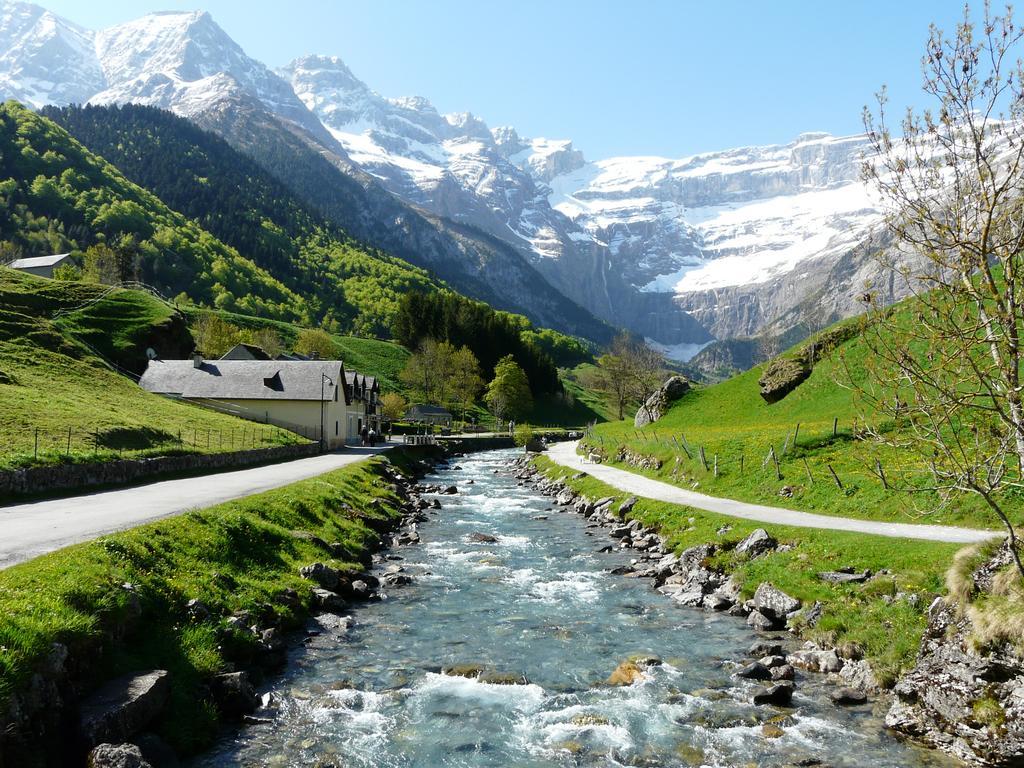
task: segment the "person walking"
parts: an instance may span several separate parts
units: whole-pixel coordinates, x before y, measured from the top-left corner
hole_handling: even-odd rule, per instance
[[[363,426],[360,433],[361,439],[361,445],[366,446],[368,442],[369,434],[368,428],[365,426]]]

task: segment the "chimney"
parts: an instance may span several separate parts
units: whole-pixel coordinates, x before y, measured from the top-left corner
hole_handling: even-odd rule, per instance
[[[198,369],[202,368],[204,361],[203,356],[197,351],[192,354],[193,364],[194,368]]]

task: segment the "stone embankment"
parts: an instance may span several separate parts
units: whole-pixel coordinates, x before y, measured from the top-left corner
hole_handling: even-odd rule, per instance
[[[381,478],[400,501],[399,509],[376,515],[379,500],[370,501],[370,514],[358,515],[376,534],[361,554],[362,570],[344,570],[332,564],[334,557],[352,559],[341,544],[324,541],[307,531],[293,531],[291,536],[318,545],[325,558],[302,566],[298,574],[309,583],[309,594],[286,588],[272,599],[294,618],[301,618],[307,609],[313,617],[302,635],[291,631],[282,623],[281,612],[270,605],[255,605],[228,616],[217,616],[199,600],[188,601],[182,621],[218,623],[230,669],[207,680],[208,699],[225,721],[261,722],[260,709],[273,703],[257,694],[256,683],[285,666],[288,647],[323,634],[340,637],[356,622],[347,612],[359,603],[379,599],[385,592],[412,582],[401,565],[390,561],[386,550],[419,542],[418,525],[441,508],[437,498],[424,498],[424,494],[458,493],[457,487],[423,486],[417,478],[447,464],[440,454],[411,462],[412,471],[404,472],[385,459],[381,460]],[[90,768],[152,768],[176,763],[172,750],[155,735],[169,705],[170,671],[148,670],[106,682],[98,689],[90,691],[90,659],[99,649],[70,649],[56,642],[43,668],[39,669],[26,688],[11,696],[0,714],[0,768],[86,763]],[[104,632],[109,638],[132,638],[143,621],[143,610],[133,584],[125,584],[126,609]]]
[[[822,648],[808,641],[800,647],[794,636],[798,626],[813,626],[820,616],[820,605],[805,606],[768,582],[760,584],[749,599],[742,598],[740,584],[710,564],[720,545],[710,542],[689,548],[678,555],[667,551],[662,536],[629,515],[639,499],[608,497],[593,499],[579,494],[564,481],[546,476],[525,459],[520,459],[513,471],[518,481],[553,499],[554,506],[586,517],[590,527],[604,529],[612,541],[599,550],[627,549],[637,554],[630,564],[613,571],[624,576],[651,580],[652,587],[683,606],[721,612],[743,618],[753,629],[767,634],[790,630],[790,636],[774,636],[753,645],[747,658],[738,663],[734,676],[762,683],[752,694],[753,704],[788,705],[798,680],[794,669],[830,675],[837,686],[830,697],[837,706],[866,704],[869,694],[880,693],[868,661],[856,657],[856,649],[848,649],[845,655],[835,648]],[[753,559],[779,547],[779,543],[764,529],[757,529],[734,547]]]

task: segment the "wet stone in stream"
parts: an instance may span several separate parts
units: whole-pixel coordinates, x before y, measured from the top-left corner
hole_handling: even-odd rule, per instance
[[[652,580],[611,574],[638,557],[634,550],[616,548],[604,529],[587,530],[588,519],[562,506],[552,513],[550,501],[507,472],[518,453],[498,451],[459,458],[461,470],[445,469],[421,481],[428,504],[439,498],[442,511],[417,525],[418,539],[391,552],[402,557],[395,584],[387,585],[388,556],[379,557],[373,573],[383,581],[384,599],[353,608],[351,622],[322,617],[310,642],[291,649],[286,673],[270,683],[271,705],[257,714],[270,720],[228,735],[215,749],[193,762],[194,767],[246,766],[433,767],[636,766],[788,766],[797,764],[886,768],[953,765],[944,758],[892,738],[869,706],[837,707],[828,697],[835,689],[819,675],[795,671],[796,687],[786,707],[753,704],[754,697],[780,684],[772,675],[786,650],[750,629],[740,617],[683,607],[652,588]],[[769,672],[748,680],[733,673],[756,660]],[[605,683],[624,664],[620,685]],[[458,479],[458,493],[442,494]]]

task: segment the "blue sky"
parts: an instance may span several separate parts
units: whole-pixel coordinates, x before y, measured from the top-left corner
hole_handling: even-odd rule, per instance
[[[894,107],[920,103],[920,59],[931,21],[950,31],[963,12],[957,0],[854,0],[850,2],[685,2],[681,0],[521,0],[512,3],[487,0],[276,0],[191,0],[106,0],[86,4],[78,0],[39,0],[40,4],[84,26],[95,28],[134,18],[152,10],[205,8],[249,54],[275,68],[306,52],[340,55],[360,79],[385,96],[420,95],[430,98],[441,112],[472,111],[493,126],[511,124],[525,136],[569,138],[591,158],[625,154],[683,155],[750,144],[787,142],[803,131],[859,132],[861,110],[881,84],[888,85]]]

